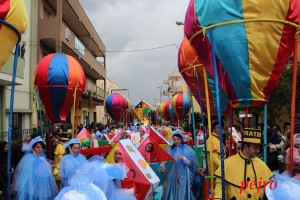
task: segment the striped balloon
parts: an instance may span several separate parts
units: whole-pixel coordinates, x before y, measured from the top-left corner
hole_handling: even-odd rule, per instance
[[[162,102],[159,107],[159,113],[160,113],[164,120],[166,120],[166,115],[165,117],[164,111],[166,102]]]
[[[171,122],[175,122],[179,119],[177,117],[174,109],[171,102],[170,102],[169,106],[169,110],[170,120]]]
[[[188,113],[191,107],[191,105],[187,95],[180,93],[181,94],[176,94],[172,99],[172,106],[174,109],[176,115],[178,120],[183,120],[184,118]]]
[[[177,120],[177,119],[174,109],[173,109],[171,101],[167,101],[169,102],[165,102],[164,108],[163,113],[164,111],[165,120],[167,121],[176,122]]]
[[[190,44],[190,43],[185,36],[179,48],[178,57],[178,68],[188,86],[196,100],[197,100],[200,106],[202,101],[203,108],[201,108],[206,115],[210,114],[211,115],[217,115],[217,107],[215,93],[216,93],[215,89],[215,85],[214,78],[213,80],[206,71],[203,63],[198,57],[194,49]],[[228,114],[230,110],[229,100],[226,94],[221,87],[220,94],[220,98],[221,112],[224,114]],[[210,111],[209,113],[207,109],[209,107]],[[204,86],[207,85],[207,87]],[[208,97],[205,96],[208,95]]]
[[[121,94],[117,93],[113,93],[109,95],[108,95],[105,100],[105,106],[106,110],[112,119],[117,122],[120,122],[125,112],[127,107],[127,103],[126,100]]]
[[[26,10],[24,3],[24,0],[1,0],[0,3],[0,19],[1,19],[14,26],[21,34],[25,32],[28,22],[28,20]],[[1,23],[0,24],[0,70],[10,56],[14,49],[18,40],[18,37],[14,31]]]
[[[68,55],[59,53],[53,53],[55,54],[50,54],[45,57],[39,62],[35,71],[34,80],[35,87],[39,90],[41,102],[42,102],[44,111],[46,115],[51,122],[58,122],[65,121],[74,103],[74,98],[77,103],[84,90],[86,85],[86,79],[83,70],[81,66],[76,60],[76,59]],[[77,95],[74,97],[75,91]]]
[[[281,76],[281,74],[288,62],[293,51],[293,45],[295,38],[295,34],[298,30],[299,19],[298,15],[300,8],[300,0],[294,0],[277,1],[269,0],[260,1],[246,0],[231,1],[217,0],[211,1],[195,0],[191,0],[186,15],[184,26],[184,30],[185,34],[194,48],[207,71],[214,78],[214,65],[217,69],[220,87],[225,90],[230,102],[230,105],[234,107],[244,107],[257,106],[268,102],[268,98],[275,89]]]
[[[129,99],[127,98],[125,98],[126,102],[126,111],[129,112],[130,110],[131,104]]]

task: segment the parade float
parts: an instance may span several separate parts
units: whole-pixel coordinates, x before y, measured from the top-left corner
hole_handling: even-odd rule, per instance
[[[122,188],[133,189],[134,192],[138,200],[149,200],[152,196],[160,181],[160,180],[152,169],[134,145],[129,139],[124,139],[117,142],[114,147],[106,157],[106,161],[113,164],[117,162],[114,157],[115,151],[119,151],[122,156],[122,163],[126,163],[125,164],[128,169],[128,172],[125,179],[121,180]]]
[[[257,1],[252,1],[226,2],[220,0],[216,1],[205,1],[198,0],[194,1],[190,1],[186,14],[184,25],[184,33],[195,52],[191,59],[186,59],[188,55],[179,51],[179,69],[185,78],[190,89],[200,105],[202,110],[206,112],[209,124],[211,115],[210,110],[215,111],[219,122],[220,129],[222,129],[222,117],[230,108],[241,108],[246,109],[246,114],[249,107],[260,106],[264,106],[264,117],[265,121],[264,136],[264,143],[266,144],[267,105],[269,97],[275,89],[277,85],[282,72],[286,66],[294,50],[293,63],[296,70],[297,68],[298,35],[297,33],[299,21],[299,2],[292,0],[283,2]],[[294,78],[292,96],[291,123],[294,124],[294,120],[296,71],[294,70]],[[221,160],[222,177],[224,177],[224,156],[222,153]],[[224,199],[225,183],[224,178],[222,179],[223,197]],[[291,146],[293,143],[293,135],[294,130],[292,126],[291,133]],[[289,172],[293,171],[291,167],[292,157],[290,157],[290,163]],[[264,149],[264,161],[266,161],[266,146]],[[223,145],[221,141],[219,149],[223,149]],[[221,133],[219,141],[223,140]],[[185,45],[182,42],[181,49]],[[232,114],[231,116],[231,128],[232,126]],[[209,126],[209,132],[211,132],[211,127]],[[184,61],[184,66],[180,63]],[[210,97],[209,92],[213,94]]]
[[[157,188],[154,192],[152,199],[155,200],[160,200],[162,197],[164,184],[167,177],[169,173],[175,162],[173,158],[154,140],[151,136],[147,136],[141,143],[137,148],[141,154],[156,174],[158,176],[160,180],[159,184]],[[164,167],[164,171],[162,171],[162,164]]]

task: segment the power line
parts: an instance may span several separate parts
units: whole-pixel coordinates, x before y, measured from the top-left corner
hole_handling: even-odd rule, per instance
[[[89,49],[85,49],[82,51],[98,52],[115,53],[124,53],[139,52],[155,50],[169,47],[174,46],[178,49],[180,48],[175,44],[167,44],[169,45],[165,45],[156,47],[141,49],[129,50],[113,50],[97,51],[90,51]],[[38,43],[36,44],[30,44],[33,46],[44,45],[50,47],[58,47],[60,46],[46,44],[44,43]],[[79,50],[74,48],[73,48],[69,48],[73,50]]]

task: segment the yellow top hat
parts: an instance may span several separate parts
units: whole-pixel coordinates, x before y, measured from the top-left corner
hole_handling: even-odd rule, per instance
[[[262,142],[262,133],[260,129],[249,128],[245,128],[243,132],[242,143],[250,143],[264,145],[260,142]]]

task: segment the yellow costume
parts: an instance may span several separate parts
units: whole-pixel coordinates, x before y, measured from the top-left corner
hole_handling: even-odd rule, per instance
[[[259,153],[259,149],[261,144],[261,139],[262,135],[260,130],[257,129],[245,128],[244,133],[242,140],[244,146],[242,150],[238,153],[230,157],[224,161],[224,168],[225,190],[225,199],[234,200],[236,199],[243,200],[249,199],[254,200],[261,200],[264,198],[265,188],[270,179],[273,175],[267,165],[260,159],[255,156]],[[215,173],[216,178],[217,176],[214,199],[222,199],[221,168],[220,166]],[[278,184],[273,182],[269,184]],[[252,146],[250,150],[250,145]],[[245,155],[250,154],[247,156]]]
[[[263,198],[265,190],[265,185],[271,180],[269,180],[273,175],[272,173],[265,163],[260,159],[256,157],[249,161],[241,151],[239,153],[226,159],[224,163],[225,169],[224,168],[225,176],[225,199],[242,199],[240,200],[249,199],[258,200]],[[215,173],[215,176],[217,176],[215,192],[214,199],[221,199],[222,195],[221,176],[221,167],[219,167]],[[237,166],[239,167],[237,170]]]
[[[220,144],[219,135],[213,132],[212,132],[206,142],[206,148],[207,154],[208,166],[209,174],[213,174],[217,169],[220,165],[221,164],[220,157]],[[210,164],[211,160],[209,160],[212,159],[213,167],[213,169],[211,173]],[[224,155],[226,155],[225,149],[225,145],[224,148]]]
[[[148,119],[143,119],[142,122],[143,125],[148,126],[149,126],[150,123]]]
[[[54,167],[53,173],[55,177],[56,180],[60,180],[61,178],[62,177],[58,176],[59,172],[59,165],[62,158],[65,153],[65,149],[63,145],[63,143],[59,142],[56,147],[54,151],[54,161],[55,169]]]

